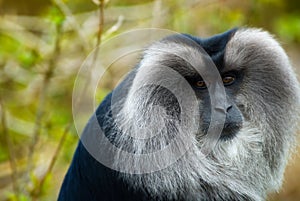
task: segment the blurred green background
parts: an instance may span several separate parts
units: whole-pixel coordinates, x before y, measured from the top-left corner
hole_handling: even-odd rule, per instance
[[[62,180],[67,169],[78,141],[78,136],[74,127],[72,117],[72,93],[74,81],[77,73],[82,63],[89,53],[100,43],[118,34],[132,29],[152,27],[170,29],[175,31],[188,33],[204,37],[219,33],[231,28],[241,26],[260,27],[269,31],[279,40],[290,57],[296,71],[300,73],[300,0],[251,0],[247,1],[233,0],[146,0],[95,0],[91,1],[77,0],[29,0],[25,1],[15,0],[0,0],[0,177],[0,200],[24,201],[35,200],[48,201],[56,199]],[[300,200],[300,157],[295,153],[286,171],[284,184],[281,191],[270,196],[269,200],[295,201]],[[113,88],[128,67],[124,64],[119,70],[110,71],[97,91],[96,98],[98,102]]]

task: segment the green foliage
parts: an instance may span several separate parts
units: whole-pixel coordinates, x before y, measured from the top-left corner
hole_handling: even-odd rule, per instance
[[[19,195],[18,196],[12,193],[10,193],[7,197],[8,201],[32,201],[29,196],[23,194]]]
[[[40,197],[44,196],[47,192],[47,189],[49,189],[52,183],[51,182],[51,181],[53,178],[52,174],[50,173],[46,175],[45,174],[45,179],[43,183],[41,185],[41,179],[38,177],[33,173],[30,174],[30,178],[31,184],[29,188],[28,186],[29,190],[29,191],[33,197]]]
[[[7,59],[7,57],[9,57],[13,55],[15,55],[16,51],[20,45],[20,43],[15,39],[11,37],[10,36],[0,32],[0,42],[1,46],[0,51],[0,56],[1,60],[3,59]]]
[[[7,149],[5,147],[1,146],[0,147],[0,163],[3,162],[7,161],[8,159]]]
[[[0,198],[4,197],[11,201],[29,201],[35,196],[40,200],[56,200],[56,196],[67,167],[71,160],[78,141],[78,135],[74,125],[67,131],[68,135],[59,154],[57,163],[53,170],[47,174],[44,184],[40,186],[41,178],[40,174],[33,174],[37,169],[50,162],[67,126],[72,120],[72,96],[73,84],[79,69],[85,58],[94,49],[99,26],[98,6],[91,1],[75,0],[62,0],[59,4],[35,0],[30,2],[41,5],[28,5],[28,9],[34,8],[39,9],[28,13],[42,13],[34,16],[10,15],[0,18],[0,99],[3,103],[0,109],[6,111],[7,125],[0,125],[0,162],[5,168],[1,172],[12,172],[7,170],[10,166],[10,151],[14,152],[17,169],[22,173],[17,182],[20,192],[16,193],[11,190],[11,183],[7,184],[4,190],[0,189]],[[115,1],[106,1],[102,40],[107,40],[123,32],[138,28],[153,27],[170,29],[178,32],[182,32],[205,36],[221,32],[234,27],[245,26],[256,26],[264,28],[270,31],[288,45],[300,45],[300,4],[298,0],[263,0],[241,1],[234,0],[224,1],[201,1],[167,0],[163,1],[141,0],[117,0]],[[115,79],[122,72],[116,71],[108,73],[110,77],[106,78],[105,86],[99,86],[95,95],[95,102],[100,103],[114,86]],[[30,169],[30,176],[27,169],[29,151],[34,139],[35,128],[37,132],[37,141],[33,150],[33,169]],[[9,133],[13,147],[8,146],[4,139]],[[1,133],[5,126],[8,133]],[[108,55],[116,51],[114,46]],[[15,5],[18,9],[18,2],[14,0]]]
[[[22,67],[29,68],[36,65],[42,59],[39,53],[34,49],[25,48],[24,50],[20,51],[19,56],[18,54],[17,58],[19,62]]]
[[[50,7],[48,12],[46,16],[46,18],[50,20],[50,22],[51,22],[56,25],[61,25],[65,20],[65,16],[57,6],[53,6],[51,7]]]
[[[286,42],[291,42],[289,43],[295,42],[300,43],[300,13],[299,15],[295,14],[287,14],[277,19],[274,24],[274,30],[278,33],[279,37],[284,38]]]

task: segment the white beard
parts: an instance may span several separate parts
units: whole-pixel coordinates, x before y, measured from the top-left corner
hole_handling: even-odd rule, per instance
[[[201,140],[197,142],[195,134],[192,140],[192,145],[182,157],[174,163],[167,167],[161,170],[143,174],[138,174],[120,173],[120,177],[134,189],[140,189],[142,188],[157,200],[164,198],[172,199],[199,200],[219,199],[254,200],[265,200],[267,191],[278,189],[280,186],[282,178],[281,174],[274,174],[268,166],[268,162],[263,153],[263,148],[264,140],[263,133],[260,129],[251,127],[249,123],[244,123],[243,127],[233,139],[225,141],[223,140],[219,141],[211,153],[205,158],[200,150]],[[154,136],[152,132],[156,132],[160,131],[161,135],[145,140],[136,140],[129,142],[128,135],[119,135],[114,142],[124,149],[137,154],[148,153],[154,150],[161,149],[167,146],[175,135],[184,135],[182,129],[176,129],[177,120],[173,119],[169,121],[173,127],[166,128],[163,120],[169,117],[167,114],[162,114],[160,110],[161,115],[147,121],[142,121],[146,119],[134,119],[137,118],[143,118],[142,115],[137,114],[133,116],[127,115],[122,116],[122,111],[117,119],[121,133],[131,133],[131,135],[139,135],[143,131],[151,132],[144,136]],[[114,159],[116,167],[121,163],[129,162],[117,154]],[[140,161],[134,161],[130,165],[133,170],[141,167]],[[143,122],[149,122],[144,126]],[[143,130],[140,128],[152,128]],[[170,128],[173,132],[170,136]]]

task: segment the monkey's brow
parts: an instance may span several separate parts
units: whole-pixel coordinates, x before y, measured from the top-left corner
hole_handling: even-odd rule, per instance
[[[181,75],[184,77],[199,77],[199,74],[195,68],[190,64],[188,62],[181,59],[175,58],[171,58],[173,59],[167,59],[161,62],[162,65],[171,68],[176,71]]]
[[[178,73],[184,77],[196,79],[202,79],[202,75],[193,67],[190,65],[186,65],[184,66],[176,66],[176,68],[174,68]]]
[[[184,70],[182,71],[176,71],[179,73],[184,77],[195,78],[199,78],[202,76],[200,74],[193,70],[194,71],[190,71]]]
[[[184,77],[198,77],[200,76],[198,72],[191,66],[177,64],[173,66],[169,66],[176,71],[181,75]]]

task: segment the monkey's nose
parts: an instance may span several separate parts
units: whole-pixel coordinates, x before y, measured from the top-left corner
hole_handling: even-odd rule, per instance
[[[242,119],[240,113],[240,112],[237,107],[232,105],[233,104],[229,104],[227,107],[226,112],[226,118],[224,126],[221,134],[220,139],[224,140],[228,140],[234,138],[240,129],[241,129],[243,120]]]
[[[232,105],[228,105],[226,110],[227,114],[232,107]]]

